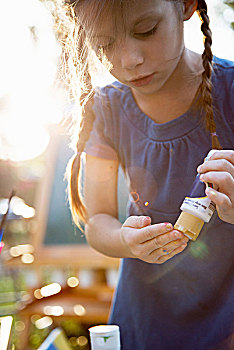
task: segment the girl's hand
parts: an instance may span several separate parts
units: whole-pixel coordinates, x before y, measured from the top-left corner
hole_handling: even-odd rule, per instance
[[[131,256],[142,260],[149,263],[161,264],[173,257],[175,255],[183,251],[187,245],[188,239],[184,234],[176,230],[174,230],[172,224],[168,223],[163,223],[151,225],[151,218],[144,216],[129,216],[121,227],[121,238],[123,242],[128,249]]]
[[[199,166],[197,170],[201,174],[200,179],[202,182],[209,183],[213,183],[214,189],[207,187],[206,190],[206,194],[216,205],[217,211],[220,218],[224,221],[229,223],[234,224],[234,150],[222,150],[214,153],[210,159]]]

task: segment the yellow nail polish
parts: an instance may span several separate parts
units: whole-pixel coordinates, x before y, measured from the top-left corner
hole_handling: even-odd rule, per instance
[[[168,229],[172,229],[172,225],[168,223],[167,225],[166,223],[166,226]]]

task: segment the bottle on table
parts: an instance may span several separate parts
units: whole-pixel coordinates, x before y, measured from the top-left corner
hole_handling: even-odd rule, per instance
[[[91,343],[91,349],[94,350],[120,350],[120,335],[119,326],[115,325],[100,325],[89,328]]]

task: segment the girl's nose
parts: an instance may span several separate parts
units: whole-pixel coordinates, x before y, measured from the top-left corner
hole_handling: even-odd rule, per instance
[[[144,59],[142,51],[140,45],[135,38],[126,38],[122,44],[120,49],[119,56],[120,54],[121,66],[122,68],[131,70],[137,68],[135,67],[141,65],[144,61]]]

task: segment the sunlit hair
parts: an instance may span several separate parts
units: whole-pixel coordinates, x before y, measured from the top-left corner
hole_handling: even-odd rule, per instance
[[[76,147],[75,153],[68,163],[67,170],[68,190],[70,205],[74,221],[80,228],[82,223],[86,223],[88,219],[86,209],[83,202],[79,185],[81,156],[93,126],[95,115],[92,109],[93,86],[92,86],[88,56],[91,49],[90,42],[95,48],[95,28],[108,16],[112,16],[112,22],[116,31],[121,24],[122,31],[125,26],[127,8],[135,0],[104,0],[100,1],[94,0],[76,0],[62,7],[57,7],[55,13],[57,20],[57,27],[59,38],[63,48],[62,62],[60,74],[69,91],[70,99],[77,102],[80,107],[80,113],[77,119],[75,131]],[[204,70],[202,76],[202,81],[198,90],[199,102],[197,107],[205,111],[206,127],[210,133],[212,141],[212,148],[217,149],[222,149],[217,137],[212,102],[212,85],[211,80],[213,55],[211,50],[212,38],[211,32],[209,26],[209,18],[207,14],[207,6],[205,0],[198,0],[197,12],[202,22],[201,29],[204,39],[204,50],[202,57]],[[106,64],[105,57],[101,49],[97,47],[95,51],[98,58],[105,66]],[[183,0],[164,0],[173,2],[181,15]],[[86,16],[90,13],[92,16]]]

